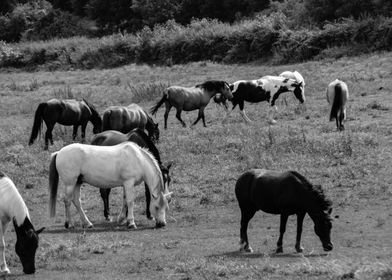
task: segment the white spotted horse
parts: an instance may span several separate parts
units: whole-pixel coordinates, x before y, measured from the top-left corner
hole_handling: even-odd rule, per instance
[[[188,111],[199,110],[197,119],[195,121],[192,126],[196,124],[201,119],[202,119],[204,127],[206,127],[204,112],[204,110],[210,101],[210,99],[219,93],[229,100],[233,97],[228,83],[224,81],[214,80],[210,80],[198,85],[191,87],[172,86],[167,88],[164,92],[163,97],[151,108],[150,112],[155,115],[162,104],[165,103],[166,109],[164,116],[164,126],[167,130],[167,121],[169,113],[173,106],[177,109],[176,117],[181,123],[183,127],[187,127],[181,116],[181,111]]]
[[[160,133],[159,130],[158,125],[154,122],[152,117],[140,106],[137,104],[133,103],[127,106],[111,106],[104,111],[103,116],[103,131],[110,130],[115,130],[124,133],[128,133],[133,129],[138,128],[143,130],[147,130],[149,138],[153,141],[158,141]]]
[[[92,227],[93,225],[89,220],[81,206],[80,193],[81,184],[86,183],[99,188],[111,188],[119,186],[123,186],[125,197],[124,203],[127,204],[128,211],[126,219],[128,228],[137,228],[134,221],[133,210],[135,195],[134,187],[144,182],[148,185],[151,197],[150,210],[156,222],[156,227],[161,227],[166,225],[165,214],[171,194],[164,183],[162,173],[156,160],[148,151],[134,143],[128,141],[126,142],[112,146],[97,146],[77,143],[69,145],[63,148],[59,152],[52,153],[49,170],[49,189],[50,197],[49,201],[50,217],[55,217],[57,191],[60,177],[64,185],[65,189],[65,196],[64,200],[66,217],[65,228],[74,227],[71,218],[70,206],[72,201],[79,213],[83,227]],[[126,209],[124,204],[118,219],[120,221]]]
[[[348,88],[346,83],[337,79],[330,83],[327,88],[326,93],[327,100],[331,107],[330,112],[330,121],[336,120],[337,131],[343,131],[344,129],[343,120],[347,119],[346,118],[346,104],[349,97],[349,93]]]
[[[252,103],[256,103],[266,101],[270,104],[269,119],[270,123],[277,123],[274,119],[274,113],[277,111],[276,102],[281,94],[287,92],[293,92],[295,97],[302,103],[305,103],[304,86],[304,82],[302,76],[297,72],[296,76],[292,76],[296,79],[282,76],[265,76],[259,79],[253,80],[240,80],[230,84],[230,89],[232,90],[233,98],[231,101],[233,106],[232,110],[238,105],[240,109],[240,114],[246,122],[251,122],[244,109],[244,105],[245,101]],[[224,96],[218,95],[214,100],[215,102],[223,104],[227,108],[226,102]],[[231,111],[228,111],[226,118],[228,117]],[[285,75],[288,73],[284,72],[280,75]]]
[[[44,229],[35,230],[33,225],[32,225],[28,209],[20,194],[11,179],[1,172],[0,173],[0,276],[3,274],[9,274],[10,272],[5,260],[5,251],[4,253],[5,246],[4,235],[10,222],[12,221],[14,226],[17,239],[15,247],[16,254],[18,255],[23,267],[23,272],[27,274],[35,273],[35,256],[39,241],[39,237],[38,236]]]
[[[297,233],[295,246],[296,252],[302,252],[301,239],[303,220],[307,213],[313,221],[315,233],[320,238],[324,251],[329,251],[333,249],[330,235],[332,226],[332,219],[330,215],[332,211],[332,202],[326,198],[321,186],[313,185],[302,175],[294,171],[280,172],[261,169],[251,169],[240,176],[235,185],[235,192],[241,212],[240,243],[240,251],[249,252],[253,252],[249,244],[247,232],[248,224],[258,210],[261,210],[267,213],[280,215],[280,234],[278,239],[276,252],[279,253],[283,252],[283,237],[286,229],[286,225],[289,215],[297,214]]]

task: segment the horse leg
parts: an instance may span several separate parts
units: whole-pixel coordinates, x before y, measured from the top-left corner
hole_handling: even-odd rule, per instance
[[[5,258],[5,247],[4,234],[6,230],[8,223],[3,223],[0,219],[0,275],[3,274],[9,274],[10,272],[10,271],[7,266]]]
[[[82,143],[86,142],[85,141],[85,134],[87,125],[87,121],[86,123],[82,123],[81,127],[81,131]]]
[[[111,190],[110,188],[106,189],[100,188],[100,194],[104,204],[104,216],[107,221],[111,221],[110,217],[109,202],[109,195]]]
[[[72,198],[73,200],[74,185],[67,185],[65,188],[65,194],[64,198],[65,212],[66,218],[64,226],[68,229],[69,228],[74,228],[74,226],[72,222],[70,209],[71,203]]]
[[[135,194],[135,189],[134,185],[135,183],[134,179],[131,179],[123,183],[125,195],[125,199],[127,203],[128,210],[127,221],[127,227],[131,229],[135,229],[137,228],[135,223],[134,220],[133,210]]]
[[[286,214],[281,214],[280,219],[280,231],[279,240],[278,238],[276,253],[283,253],[283,236],[285,232],[286,228],[287,221],[288,219],[288,215]]]
[[[122,200],[123,202],[121,210],[117,218],[117,222],[118,224],[122,224],[123,219],[124,220],[128,213],[127,207],[127,203],[125,197],[125,190],[123,187],[123,200]]]
[[[340,131],[343,131],[345,129],[343,123],[344,117],[345,119],[345,114],[343,108],[342,111],[339,117]]]
[[[79,125],[75,125],[74,124],[73,129],[72,139],[75,140],[76,136],[77,136],[77,132],[78,128]]]
[[[149,220],[151,220],[154,218],[151,215],[150,209],[150,205],[151,197],[148,185],[145,182],[145,188],[146,204],[146,215]]]
[[[297,230],[296,241],[295,248],[298,253],[299,253],[303,252],[304,248],[300,245],[301,239],[302,230],[303,226],[303,221],[306,214],[307,213],[299,212],[301,213],[297,213]]]
[[[273,106],[271,106],[269,110],[269,120],[270,124],[275,124],[278,122],[274,119],[275,117],[275,115],[277,111],[277,106],[275,105]]]
[[[176,118],[181,122],[183,127],[186,127],[186,125],[184,121],[182,120],[181,115],[182,109],[179,109],[177,108]]]
[[[47,128],[45,135],[45,145],[44,149],[48,151],[49,139],[50,141],[53,146],[53,140],[52,131],[54,127],[54,124],[46,124]]]
[[[81,219],[82,225],[83,228],[87,227],[88,228],[92,228],[93,226],[93,225],[89,220],[86,215],[81,205],[80,196],[80,192],[81,184],[76,184],[75,186],[74,193],[72,201],[76,208],[79,213]]]
[[[255,210],[251,209],[252,210],[246,209],[247,210],[241,209],[241,219],[240,238],[240,251],[243,252],[253,252],[252,248],[249,245],[247,231],[249,221],[252,219],[256,212]]]
[[[193,122],[192,126],[196,125],[198,121],[202,118],[203,118],[203,112],[204,108],[200,108],[198,112],[198,116],[194,123]],[[206,126],[204,121],[203,119],[204,124],[204,128]]]
[[[165,104],[166,109],[164,115],[164,128],[167,129],[167,122],[168,116],[172,106],[167,102]]]
[[[246,114],[245,110],[244,109],[244,101],[241,101],[239,102],[240,114],[245,121],[246,123],[250,123],[252,122]]]

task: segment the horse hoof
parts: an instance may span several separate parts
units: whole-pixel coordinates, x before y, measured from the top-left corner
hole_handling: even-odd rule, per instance
[[[67,229],[74,229],[74,225],[72,223],[66,222],[65,221],[64,227]]]
[[[295,248],[297,253],[302,253],[304,250],[304,248],[302,247],[297,247]]]
[[[240,252],[245,253],[252,253],[253,251],[254,250],[250,247],[245,247],[247,248],[240,248]]]
[[[137,229],[137,227],[135,223],[131,223],[133,224],[127,222],[127,228],[130,229]]]
[[[276,253],[283,253],[283,248],[282,247],[278,247],[275,252]]]
[[[84,223],[83,228],[93,228],[93,224],[91,223],[87,224],[85,224]]]
[[[112,222],[113,219],[109,216],[108,216],[104,218],[106,219],[105,220],[108,222]]]
[[[5,268],[5,269],[0,271],[0,275],[3,275],[10,274],[10,270],[7,268],[9,267]]]
[[[270,119],[269,124],[273,125],[277,123],[277,121],[275,120],[271,120]]]

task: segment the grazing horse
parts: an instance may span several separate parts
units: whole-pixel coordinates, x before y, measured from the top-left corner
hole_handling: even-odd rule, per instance
[[[168,187],[170,183],[171,179],[169,174],[169,170],[172,164],[173,163],[168,163],[168,165],[163,165],[161,160],[159,151],[149,137],[145,133],[142,129],[136,128],[126,134],[113,130],[108,130],[101,133],[95,135],[91,142],[92,145],[105,146],[112,146],[127,141],[131,141],[148,150],[154,157],[157,161],[161,170],[164,182]],[[106,220],[110,220],[109,201],[109,196],[111,189],[100,188],[100,194],[104,204],[104,216]],[[145,183],[146,209],[146,214],[148,219],[152,219],[149,206],[150,204],[150,195],[149,188]]]
[[[296,88],[298,96],[302,95],[304,100],[305,100],[305,94],[304,96],[305,88],[305,81],[303,77],[299,72],[295,71],[294,72],[288,71],[283,71],[279,76],[287,78],[296,80],[297,82],[301,84],[302,85],[298,88]]]
[[[191,111],[199,109],[197,120],[191,125],[193,126],[201,119],[202,119],[204,127],[206,127],[204,112],[205,107],[207,106],[211,98],[220,92],[226,98],[230,100],[233,96],[228,83],[224,81],[210,80],[198,85],[191,87],[171,86],[166,89],[161,100],[152,107],[150,112],[155,115],[162,104],[165,103],[166,109],[164,116],[164,126],[167,130],[167,119],[170,111],[173,106],[177,109],[176,118],[182,123],[183,127],[187,127],[185,123],[181,118],[181,111]]]
[[[84,99],[80,101],[72,99],[64,100],[52,99],[44,103],[40,103],[36,110],[34,120],[31,136],[29,141],[29,145],[32,145],[41,129],[42,121],[44,121],[47,127],[45,135],[45,149],[47,151],[49,139],[53,146],[53,140],[52,131],[56,122],[62,125],[69,126],[73,125],[73,139],[76,138],[78,128],[81,124],[81,131],[82,141],[85,141],[85,132],[88,121],[90,121],[93,125],[93,133],[95,134],[101,132],[102,120],[99,114],[93,105],[90,104]]]
[[[158,124],[156,124],[151,117],[143,108],[138,105],[133,103],[128,106],[112,106],[105,110],[103,114],[103,131],[110,130],[114,130],[119,131],[123,133],[127,133],[133,129],[138,128],[147,130],[149,136],[151,140],[155,141],[159,141],[159,131]]]
[[[88,219],[81,205],[80,196],[80,188],[82,183],[86,183],[101,188],[110,188],[122,185],[124,191],[126,204],[128,208],[127,223],[128,228],[136,228],[133,213],[133,207],[135,195],[134,186],[144,182],[148,185],[151,197],[150,211],[155,219],[157,227],[161,227],[166,225],[165,212],[168,207],[168,201],[170,198],[170,194],[163,181],[163,177],[158,164],[154,157],[146,150],[131,142],[126,142],[113,146],[96,146],[77,143],[69,145],[63,148],[59,152],[52,153],[49,170],[49,186],[50,198],[49,202],[50,216],[55,217],[56,201],[59,179],[60,177],[65,187],[65,199],[64,197],[66,219],[65,224],[66,228],[73,227],[70,210],[70,205],[72,200],[80,215],[83,226],[92,227],[93,225]],[[122,216],[125,206],[119,216]]]
[[[332,226],[330,214],[332,210],[332,203],[325,196],[320,186],[315,186],[308,182],[308,180],[298,173],[294,171],[283,172],[271,171],[260,169],[252,169],[241,175],[237,181],[235,187],[235,192],[241,212],[240,246],[240,251],[253,252],[248,241],[247,230],[248,224],[258,209],[271,214],[280,214],[280,235],[277,244],[276,252],[279,253],[283,252],[283,237],[286,227],[288,216],[295,214],[297,215],[297,234],[295,248],[297,252],[302,252],[301,239],[303,219],[307,213],[313,221],[315,225],[314,230],[320,239],[325,252],[334,249],[330,239],[330,234]]]
[[[4,235],[8,226],[11,221],[13,222],[17,238],[15,249],[16,253],[19,257],[23,267],[23,272],[27,274],[35,273],[35,254],[38,247],[39,238],[38,235],[45,229],[43,228],[36,231],[31,222],[28,209],[20,194],[11,179],[1,172],[0,173],[0,275],[10,273],[5,260],[5,251],[4,253],[5,246]]]
[[[330,121],[336,118],[336,125],[338,131],[342,131],[345,129],[343,123],[346,118],[346,104],[349,97],[349,93],[348,88],[346,83],[337,79],[330,83],[327,88],[326,93],[328,103],[331,105],[330,117]]]
[[[277,110],[275,103],[281,94],[285,92],[292,91],[297,99],[302,103],[306,102],[303,90],[303,83],[294,79],[277,76],[265,76],[256,80],[240,80],[230,84],[230,88],[232,91],[233,96],[232,103],[232,111],[238,104],[239,106],[241,115],[246,122],[252,122],[245,113],[244,106],[245,101],[255,103],[266,101],[270,103],[270,107],[275,109],[276,112]],[[219,104],[221,104],[227,109],[226,99],[222,96],[219,96],[213,100]],[[274,119],[274,113],[271,109],[269,118],[271,123],[277,123]],[[228,111],[226,118],[230,115],[231,111]]]

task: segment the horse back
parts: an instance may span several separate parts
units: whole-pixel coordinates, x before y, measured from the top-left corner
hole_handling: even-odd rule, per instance
[[[131,105],[127,107],[121,106],[116,106],[110,107],[104,112],[103,119],[103,130],[115,130],[119,131],[123,133],[127,133],[134,128],[139,128],[144,129],[147,123],[148,118],[147,114],[141,107],[136,104],[131,104]],[[133,107],[132,105],[137,105]]]
[[[180,108],[185,111],[190,111],[198,109],[203,106],[206,106],[209,102],[211,98],[207,93],[200,88],[196,87],[190,87],[172,86],[167,89],[168,99],[170,104],[177,108]]]

